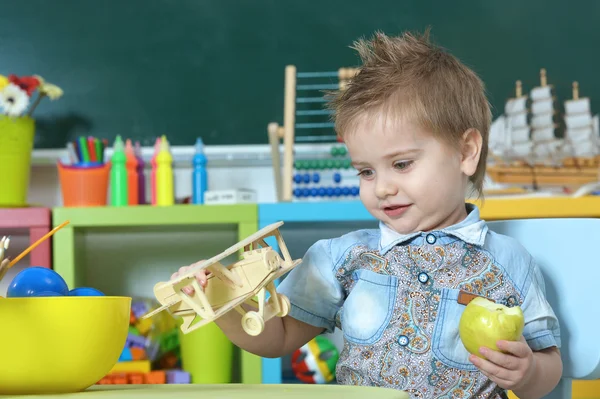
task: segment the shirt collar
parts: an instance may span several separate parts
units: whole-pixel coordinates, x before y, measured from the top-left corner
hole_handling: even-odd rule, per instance
[[[467,215],[465,219],[458,223],[439,230],[434,230],[445,234],[454,236],[472,245],[483,246],[488,229],[486,222],[480,219],[480,213],[477,206],[470,203],[466,203]],[[401,234],[394,231],[382,222],[379,223],[380,233],[380,252],[383,254],[390,250],[394,246],[407,241],[423,233],[422,231],[419,231],[407,234]]]

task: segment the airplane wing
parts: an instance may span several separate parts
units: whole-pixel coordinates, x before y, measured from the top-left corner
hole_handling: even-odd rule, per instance
[[[205,261],[197,263],[188,272],[169,281],[170,283],[175,284],[195,274],[199,271],[208,267],[235,253],[246,246],[264,238],[272,234],[272,232],[281,226],[284,223],[280,221],[265,227],[248,237],[240,241],[219,254]]]

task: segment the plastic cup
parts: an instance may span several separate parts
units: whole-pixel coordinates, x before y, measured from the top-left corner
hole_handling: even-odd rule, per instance
[[[189,373],[193,384],[215,384],[228,383],[232,382],[233,354],[234,347],[232,343],[214,322],[212,322],[198,329],[184,335],[179,329],[179,335],[181,354],[182,368]]]
[[[19,117],[9,117],[4,115],[0,115],[0,166],[2,185],[2,190],[0,190],[0,207],[22,207],[27,206],[27,198],[30,179],[31,161],[35,131],[35,120],[27,116]]]
[[[83,207],[106,206],[109,181],[110,163],[98,165],[91,164],[71,165],[65,165],[59,162],[58,165],[59,177],[64,207]]]

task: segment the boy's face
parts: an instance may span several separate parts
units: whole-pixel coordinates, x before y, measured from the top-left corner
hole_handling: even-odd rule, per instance
[[[360,198],[370,214],[401,234],[437,229],[454,224],[466,217],[466,211],[464,206],[467,183],[467,174],[474,174],[473,159],[463,156],[460,152],[435,138],[430,132],[407,121],[386,121],[382,119],[375,121],[364,118],[354,131],[347,135],[345,139],[349,154],[360,177]]]

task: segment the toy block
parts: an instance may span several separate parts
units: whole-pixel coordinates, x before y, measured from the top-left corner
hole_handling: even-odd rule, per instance
[[[179,370],[167,370],[166,373],[167,384],[190,384],[191,382],[191,377],[189,373],[185,371]]]
[[[174,368],[177,364],[179,360],[177,356],[173,353],[169,352],[167,353],[161,357],[160,362],[160,367],[163,369],[170,369]]]
[[[144,379],[146,384],[165,384],[166,382],[166,374],[164,371],[158,370],[156,371],[149,372],[145,374],[144,375]]]
[[[130,311],[130,325],[134,325],[135,324],[137,319],[134,313],[132,312],[134,311]]]
[[[148,307],[145,302],[139,301],[134,301],[131,305],[131,310],[134,315],[136,319],[138,319],[148,311]]]
[[[179,347],[179,339],[177,330],[172,330],[161,335],[160,340],[160,349],[164,352],[169,352],[178,347]],[[148,320],[152,319],[145,319]]]
[[[108,385],[113,384],[112,376],[108,375],[104,377],[99,381],[96,383],[99,385]]]
[[[131,372],[148,373],[151,369],[151,365],[150,361],[146,360],[140,360],[136,361],[117,362],[108,374],[117,373]]]
[[[153,324],[151,319],[138,319],[136,323],[135,322],[135,326],[141,335],[147,335],[150,330],[151,329]]]
[[[139,360],[146,360],[146,354],[145,350],[141,348],[134,347],[129,349],[132,357],[131,361],[132,360],[136,361]]]
[[[126,347],[124,347],[120,356],[118,360],[120,362],[129,361],[133,360],[130,348]]]
[[[123,385],[128,383],[127,374],[123,373],[117,373],[112,375],[112,383],[114,384]]]
[[[140,335],[136,335],[129,333],[126,340],[126,346],[129,347],[138,347],[142,348],[146,347],[149,342],[146,338]]]
[[[129,334],[131,334],[137,336],[141,335],[137,328],[133,325],[130,325],[129,328]]]
[[[144,377],[142,373],[128,373],[128,380],[129,384],[143,384],[144,382]]]

